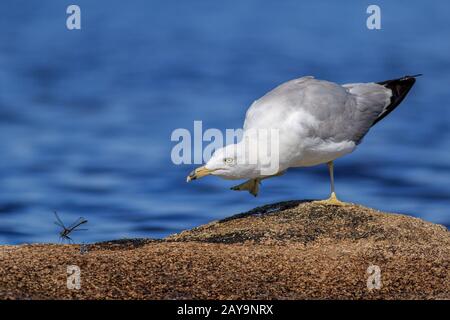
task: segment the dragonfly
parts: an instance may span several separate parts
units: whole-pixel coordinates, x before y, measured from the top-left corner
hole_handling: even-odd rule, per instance
[[[77,231],[86,231],[89,229],[77,228],[80,226],[88,222],[89,221],[82,217],[79,218],[73,223],[70,226],[66,227],[60,218],[56,211],[54,212],[56,219],[55,224],[62,228],[62,230],[59,234],[61,242],[66,240],[70,243],[73,243],[73,239],[69,236],[72,232]]]

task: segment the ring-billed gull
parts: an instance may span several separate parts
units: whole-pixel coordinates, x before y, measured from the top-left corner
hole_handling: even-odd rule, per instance
[[[375,83],[357,83],[341,85],[309,76],[285,82],[254,102],[246,113],[243,132],[245,138],[251,130],[278,130],[278,162],[277,171],[269,175],[262,173],[260,161],[250,163],[244,160],[248,155],[248,148],[244,148],[244,138],[236,144],[231,144],[217,150],[205,165],[191,172],[187,178],[187,182],[208,175],[214,175],[227,179],[250,179],[230,189],[239,191],[246,190],[255,196],[258,194],[261,180],[283,174],[288,168],[310,166],[327,163],[329,170],[331,186],[330,199],[319,201],[325,204],[340,205],[344,204],[337,199],[334,188],[333,161],[338,158],[353,151],[372,126],[389,114],[401,103],[415,82],[417,75]]]

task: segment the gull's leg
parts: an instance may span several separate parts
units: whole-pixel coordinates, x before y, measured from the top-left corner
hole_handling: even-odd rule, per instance
[[[243,191],[247,190],[250,193],[256,197],[259,191],[259,185],[261,184],[261,180],[262,180],[283,175],[286,171],[287,170],[285,170],[273,175],[267,176],[260,178],[251,179],[243,183],[236,186],[229,188],[232,190],[239,191]]]
[[[329,171],[330,176],[331,190],[331,194],[329,198],[325,200],[315,201],[316,203],[328,205],[342,206],[347,204],[339,200],[336,196],[334,186],[334,172],[333,161],[331,161],[327,163]]]
[[[244,191],[246,190],[254,196],[256,197],[259,191],[260,179],[251,179],[239,185],[238,185],[231,188],[231,190],[240,191]]]

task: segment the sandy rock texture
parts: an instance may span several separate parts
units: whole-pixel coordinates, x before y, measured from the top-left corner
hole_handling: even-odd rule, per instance
[[[251,211],[174,235],[162,240],[139,239],[121,240],[92,244],[80,251],[80,245],[39,244],[15,246],[0,246],[0,299],[450,299],[450,233],[445,227],[400,214],[385,213],[355,205],[339,207],[322,205],[313,202],[291,201],[256,208]],[[81,289],[67,289],[67,268],[70,264],[80,267]],[[375,275],[367,272],[369,267],[380,272],[380,282],[376,282]]]

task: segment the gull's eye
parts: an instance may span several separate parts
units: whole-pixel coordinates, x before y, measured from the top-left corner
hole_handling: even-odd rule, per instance
[[[226,158],[223,160],[225,164],[230,165],[234,163],[234,159],[232,158]]]

